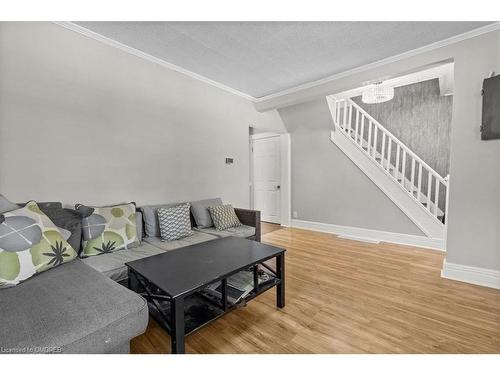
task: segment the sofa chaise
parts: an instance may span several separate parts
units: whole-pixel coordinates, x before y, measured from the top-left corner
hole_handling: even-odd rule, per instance
[[[146,331],[149,316],[147,303],[141,296],[124,287],[127,281],[127,271],[126,262],[226,236],[237,236],[260,241],[260,212],[246,209],[234,209],[243,226],[219,232],[213,228],[197,228],[192,217],[193,235],[179,240],[163,242],[159,237],[156,209],[160,207],[177,205],[169,205],[154,205],[139,207],[136,215],[141,241],[137,247],[82,259],[78,259],[33,277],[14,287],[0,290],[0,353],[45,353],[49,352],[76,353],[128,353],[130,340]]]

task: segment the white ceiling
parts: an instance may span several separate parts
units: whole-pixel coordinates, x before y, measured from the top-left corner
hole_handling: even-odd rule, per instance
[[[449,38],[486,25],[481,22],[76,22],[76,24],[109,38],[256,98],[259,98],[314,81]]]

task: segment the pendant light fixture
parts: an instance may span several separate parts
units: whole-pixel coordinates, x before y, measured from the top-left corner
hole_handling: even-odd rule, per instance
[[[384,102],[389,101],[394,98],[394,87],[385,85],[381,82],[376,83],[369,86],[363,91],[362,95],[362,99],[363,103],[371,104]]]

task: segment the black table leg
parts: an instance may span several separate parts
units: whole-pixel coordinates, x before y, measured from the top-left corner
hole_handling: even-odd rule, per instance
[[[141,289],[137,280],[137,277],[133,271],[129,268],[128,271],[128,276],[127,285],[128,289],[132,290],[137,293],[140,293],[144,291]]]
[[[224,279],[221,281],[222,285],[222,307],[223,311],[227,311],[227,279]]]
[[[259,293],[259,283],[258,272],[259,268],[258,264],[257,264],[253,266],[253,280],[254,288],[255,292]]]
[[[276,286],[277,293],[276,298],[277,296],[277,307],[282,309],[285,305],[285,263],[284,252],[276,257],[276,275],[279,280],[280,278],[280,283]]]
[[[185,335],[184,320],[184,301],[182,297],[172,299],[171,306],[171,352],[174,354],[185,354],[185,348],[184,339]]]

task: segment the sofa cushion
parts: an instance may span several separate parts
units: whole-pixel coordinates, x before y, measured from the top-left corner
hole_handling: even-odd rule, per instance
[[[138,239],[139,243],[141,243],[143,238],[143,217],[141,212],[137,210],[136,215],[136,222]]]
[[[77,259],[72,262],[38,275],[13,288],[0,290],[0,333],[0,348],[13,351],[24,348],[56,348],[55,352],[74,353],[100,353],[113,352],[117,347],[121,347],[132,338],[145,332],[148,320],[148,311],[146,302],[142,297],[118,284]]]
[[[160,236],[162,240],[167,241],[177,240],[192,235],[193,232],[191,227],[190,212],[190,203],[186,203],[178,206],[168,208],[162,207],[158,209],[158,218],[160,229]]]
[[[255,235],[255,228],[250,226],[245,225],[241,225],[241,226],[229,228],[224,230],[220,231],[213,227],[211,228],[195,228],[195,231],[198,231],[216,236],[220,238],[231,236],[240,237],[245,238],[250,237]]]
[[[171,204],[152,205],[148,205],[139,207],[139,209],[142,213],[144,222],[144,229],[146,237],[152,236],[153,237],[160,237],[160,230],[158,220],[158,214],[157,212],[158,208],[163,207],[168,208],[177,206],[183,203],[169,203]]]
[[[0,224],[0,288],[12,287],[34,275],[71,261],[76,258],[76,252],[63,237],[55,224],[43,213],[35,202],[31,201],[21,208],[2,214],[4,219]]]
[[[143,243],[139,246],[135,247],[126,251],[119,251],[86,258],[82,259],[83,262],[113,280],[119,282],[127,279],[128,270],[124,263],[155,255],[165,252],[164,251],[147,243]]]
[[[111,206],[97,207],[91,207],[78,204],[74,207],[85,216],[82,220],[82,230],[83,234],[82,251],[82,256],[93,256],[129,248],[135,246],[138,242],[136,218],[136,208],[135,203],[129,203]]]
[[[226,230],[224,229],[240,226],[242,225],[238,218],[232,205],[228,204],[228,205],[213,206],[209,206],[208,209],[212,218],[214,225],[217,230]]]
[[[144,241],[154,246],[163,250],[168,251],[187,246],[219,238],[218,237],[210,234],[199,231],[193,231],[193,235],[178,240],[170,241],[163,241],[158,237],[145,237]]]
[[[213,226],[213,222],[208,209],[209,206],[216,206],[223,205],[221,198],[214,198],[212,199],[202,200],[191,202],[191,212],[194,218],[197,227],[202,228],[207,228]]]

